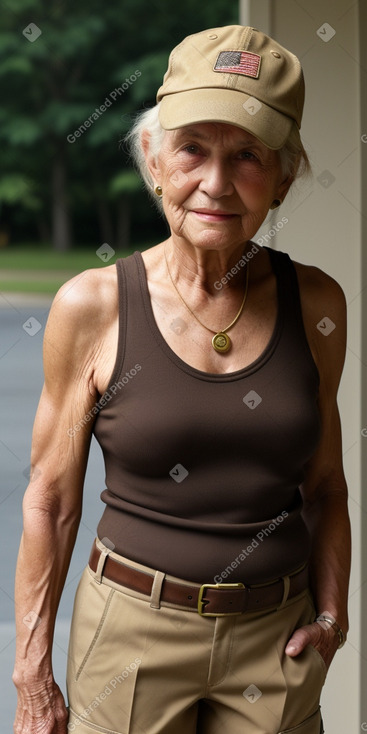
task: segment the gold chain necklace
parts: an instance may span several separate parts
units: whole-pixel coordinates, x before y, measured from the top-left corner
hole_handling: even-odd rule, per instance
[[[239,310],[235,317],[226,328],[217,332],[203,324],[201,320],[196,315],[189,306],[184,299],[177,288],[173,280],[168,264],[166,252],[166,248],[164,246],[164,254],[168,273],[173,286],[177,294],[184,305],[194,317],[199,324],[212,333],[214,333],[212,340],[212,345],[215,350],[220,353],[227,353],[231,347],[231,341],[226,332],[236,324],[243,310],[247,296],[249,279],[249,263],[246,264],[246,279],[244,296]]]

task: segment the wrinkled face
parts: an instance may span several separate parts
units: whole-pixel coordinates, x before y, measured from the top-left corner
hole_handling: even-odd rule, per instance
[[[164,210],[173,236],[182,237],[192,245],[213,249],[231,248],[251,239],[256,233],[267,215],[270,206],[275,198],[283,199],[291,182],[282,176],[278,153],[268,148],[249,133],[229,124],[217,123],[202,123],[166,132],[157,161],[151,170],[155,183],[162,186]]]

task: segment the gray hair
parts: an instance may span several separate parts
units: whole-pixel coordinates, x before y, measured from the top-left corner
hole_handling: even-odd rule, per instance
[[[158,156],[166,131],[161,127],[159,119],[159,110],[160,102],[153,107],[138,113],[130,130],[124,138],[130,149],[132,159],[148,190],[160,210],[163,211],[161,199],[154,194],[153,181],[146,162],[142,144],[142,137],[143,131],[148,132],[150,140],[150,150],[154,157]],[[312,171],[309,159],[301,140],[297,124],[294,122],[290,135],[283,147],[278,151],[282,173],[286,177],[290,176],[294,179],[309,175]]]

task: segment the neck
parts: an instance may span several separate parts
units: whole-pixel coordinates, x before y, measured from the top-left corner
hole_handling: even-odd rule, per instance
[[[192,246],[188,247],[180,242],[176,243],[170,237],[163,245],[165,249],[165,253],[171,276],[175,284],[182,287],[189,286],[195,290],[199,290],[213,296],[223,293],[228,289],[243,289],[246,265],[256,250],[253,241],[245,242],[230,250],[209,250]],[[247,253],[251,253],[250,258]]]

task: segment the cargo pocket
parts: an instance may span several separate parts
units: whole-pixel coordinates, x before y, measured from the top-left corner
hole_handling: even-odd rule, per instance
[[[296,734],[324,734],[324,730],[323,723],[321,715],[320,708],[313,714],[300,723],[294,727],[288,729],[284,729],[278,734],[291,734],[293,731]]]
[[[68,676],[77,681],[86,665],[99,639],[115,591],[107,586],[95,582],[89,571],[85,569],[79,583],[76,594],[72,619],[68,658]]]
[[[306,724],[312,716],[316,716],[320,701],[320,697],[326,676],[326,667],[322,658],[313,646],[307,645],[301,653],[295,657],[284,655],[282,661],[282,669],[286,688],[283,713],[280,731],[293,731],[292,726],[298,722],[302,721],[305,727],[304,732],[308,732]],[[310,728],[310,732],[319,734],[316,724],[312,722],[314,729]]]
[[[307,646],[315,657],[319,664],[320,665],[323,677],[323,684],[324,684],[326,677],[327,673],[327,669],[326,664],[323,658],[316,648],[313,645],[309,644]]]
[[[98,584],[87,568],[81,579],[76,595],[71,628],[67,676],[67,689],[70,708],[69,719],[69,731],[77,731],[81,734],[85,731],[96,732],[126,732],[129,727],[136,682],[142,660],[141,656],[144,639],[144,628],[139,624],[138,613],[140,605],[146,606],[144,602],[130,597],[105,583]]]
[[[83,719],[78,715],[73,710],[69,709],[69,717],[67,726],[68,734],[75,732],[78,734],[124,734],[122,731],[114,729],[109,729],[105,727],[95,726],[89,722]]]
[[[297,656],[292,657],[285,654],[285,646],[279,647],[280,661],[285,686],[282,716],[279,725],[279,732],[298,731],[303,734],[320,734],[321,719],[319,712],[320,698],[327,674],[326,664],[320,654],[313,645],[309,644]],[[308,591],[303,600],[303,608],[297,619],[293,617],[291,626],[287,631],[287,641],[295,630],[312,622],[315,618],[314,603]]]
[[[111,589],[108,594],[107,600],[105,602],[100,619],[99,619],[97,628],[81,663],[76,672],[75,680],[78,680],[90,657],[93,650],[96,645],[101,634],[102,628],[107,616],[108,610],[114,594],[115,593],[113,589]]]

